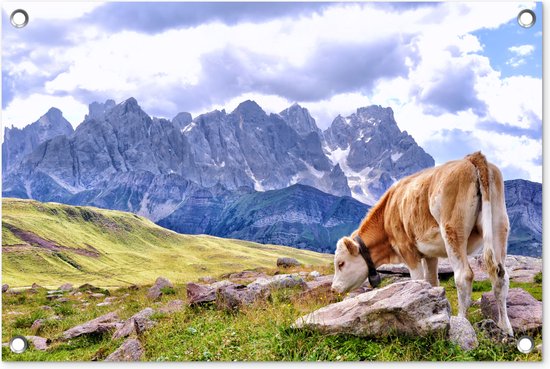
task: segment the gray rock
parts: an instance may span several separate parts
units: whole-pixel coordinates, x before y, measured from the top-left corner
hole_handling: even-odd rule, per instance
[[[158,277],[153,286],[148,290],[147,297],[152,300],[155,300],[161,297],[163,293],[162,294],[162,289],[165,288],[172,288],[174,287],[172,283],[167,279],[162,277]]]
[[[277,261],[277,267],[287,268],[302,265],[296,259],[287,257],[282,257],[284,258],[278,258]]]
[[[144,353],[144,350],[141,344],[137,339],[129,338],[115,351],[106,358],[105,361],[115,361],[119,362],[124,361],[140,361]]]
[[[60,303],[63,303],[71,301],[67,298],[63,297],[59,298],[57,298],[56,301]]]
[[[262,277],[248,285],[248,289],[256,289],[260,290],[265,289],[269,289],[292,288],[299,287],[303,289],[307,288],[307,285],[303,278],[296,274],[283,274],[277,275],[267,278]]]
[[[515,334],[520,333],[533,333],[540,332],[542,328],[543,304],[526,291],[520,288],[513,288],[509,290],[507,301],[507,309],[509,319]],[[490,292],[482,294],[481,303],[481,310],[483,315],[487,318],[498,321],[498,312],[494,294]]]
[[[49,345],[52,341],[49,339],[37,336],[25,336],[25,337],[32,346],[38,350],[45,351],[47,350]]]
[[[379,273],[388,274],[397,274],[410,276],[410,272],[408,268],[403,262],[399,264],[385,264],[380,266],[376,268]],[[440,258],[438,265],[438,273],[441,277],[441,275],[452,275],[453,273],[452,268],[446,259]]]
[[[93,293],[89,296],[93,297],[91,298],[100,299],[105,297],[105,294],[101,293]]]
[[[485,336],[495,342],[504,343],[510,343],[510,338],[505,331],[498,327],[497,323],[491,319],[484,319],[474,324],[476,330],[483,332]]]
[[[172,313],[183,310],[182,309],[184,304],[182,300],[174,300],[170,301],[162,307],[157,310],[162,313]]]
[[[445,290],[441,287],[433,287],[425,281],[408,281],[390,285],[386,287],[361,294],[354,298],[337,303],[329,305],[300,318],[293,324],[293,328],[304,328],[318,330],[324,333],[333,334],[347,334],[376,337],[385,336],[391,333],[419,336],[435,333],[446,333],[449,327],[450,315],[450,306],[445,296]]]
[[[448,334],[449,340],[457,344],[465,351],[469,351],[476,348],[478,346],[478,342],[476,333],[474,329],[470,323],[466,318],[455,316],[450,317],[450,326]]]
[[[101,307],[105,306],[109,306],[113,304],[110,302],[102,302],[97,304],[96,305],[96,306]]]
[[[314,290],[318,288],[323,288],[330,287],[332,283],[334,275],[327,275],[325,276],[319,276],[314,279],[314,280],[306,282],[306,289],[310,290]]]
[[[149,319],[154,312],[153,308],[147,308],[135,314],[124,322],[113,334],[112,339],[117,339],[128,336],[132,334],[140,334],[144,331],[154,326],[156,323]]]
[[[223,280],[209,285],[198,284],[194,283],[189,283],[186,285],[187,297],[187,301],[189,305],[194,305],[212,302],[214,302],[216,299],[217,290],[222,287],[226,286],[233,285],[233,283],[227,280]]]
[[[322,275],[317,271],[313,271],[309,273],[309,276],[315,278],[319,277]]]
[[[36,319],[31,326],[30,330],[35,334],[38,333],[41,328],[42,328],[43,324],[46,321],[43,319]]]
[[[74,327],[67,330],[62,333],[62,339],[66,340],[74,338],[83,335],[87,334],[100,333],[104,333],[115,329],[120,326],[120,322],[118,316],[115,311],[110,313],[106,314],[82,324]]]
[[[263,288],[248,288],[248,286],[232,284],[218,289],[216,302],[218,306],[230,310],[236,310],[243,306],[250,305],[261,299],[267,299],[270,295],[269,289]]]
[[[73,285],[69,283],[66,283],[62,285],[58,288],[58,290],[65,291],[72,291],[74,287],[73,286]]]
[[[216,282],[216,279],[210,276],[205,276],[207,277],[202,277],[198,278],[198,281],[204,283],[210,284]]]
[[[8,291],[9,287],[9,285],[7,284],[3,284],[2,287],[2,293],[6,293],[4,292]]]

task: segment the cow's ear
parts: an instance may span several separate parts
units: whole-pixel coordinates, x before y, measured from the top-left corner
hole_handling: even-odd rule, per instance
[[[345,237],[343,241],[349,253],[353,256],[354,256],[358,255],[359,251],[359,249],[355,242],[351,239],[349,237]]]

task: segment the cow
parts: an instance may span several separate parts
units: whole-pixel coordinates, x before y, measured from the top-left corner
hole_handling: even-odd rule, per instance
[[[335,273],[331,290],[342,293],[358,288],[367,278],[374,288],[381,282],[376,269],[379,265],[391,263],[406,263],[412,279],[424,279],[434,286],[438,286],[438,258],[447,257],[452,267],[458,294],[458,316],[466,318],[471,301],[473,273],[466,256],[478,252],[483,245],[483,257],[492,286],[499,312],[498,326],[508,334],[514,335],[507,313],[506,300],[509,287],[509,277],[504,264],[507,250],[509,223],[505,205],[503,179],[500,170],[493,164],[489,163],[481,152],[475,152],[460,160],[451,161],[436,167],[430,168],[404,178],[393,184],[370,210],[357,229],[349,236],[341,238],[337,243],[334,260]]]

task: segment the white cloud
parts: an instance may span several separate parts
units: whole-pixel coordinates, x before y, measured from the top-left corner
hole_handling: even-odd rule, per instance
[[[527,56],[533,53],[535,47],[536,46],[527,44],[525,45],[513,46],[508,48],[509,51],[518,56]]]
[[[15,98],[2,112],[2,122],[4,126],[13,126],[21,128],[36,121],[52,107],[56,107],[62,110],[64,116],[74,127],[83,121],[85,115],[88,111],[88,107],[70,96],[60,97],[42,94],[33,94],[24,98]]]
[[[68,20],[80,17],[90,12],[103,4],[103,2],[87,1],[72,2],[40,1],[34,1],[30,2],[26,1],[15,1],[11,2],[4,2],[2,7],[5,13],[9,16],[15,9],[24,9],[29,15],[29,22],[36,19],[53,20]]]

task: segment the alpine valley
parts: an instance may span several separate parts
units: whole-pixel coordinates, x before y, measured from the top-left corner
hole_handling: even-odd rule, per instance
[[[307,109],[295,104],[278,114],[268,114],[254,101],[245,101],[230,113],[216,110],[193,118],[190,113],[180,113],[171,120],[153,118],[143,111],[134,97],[118,104],[111,100],[101,103],[92,103],[84,120],[75,130],[58,109],[52,108],[37,121],[22,129],[6,127],[2,146],[3,196],[127,211],[146,217],[161,226],[182,233],[212,235],[333,253],[338,238],[353,231],[369,209],[391,184],[403,177],[434,165],[434,159],[406,132],[399,129],[391,108],[372,106],[360,108],[348,117],[337,116],[327,130],[321,131]],[[505,182],[506,202],[511,224],[509,254],[540,256],[542,252],[542,185],[524,180],[513,180]]]

